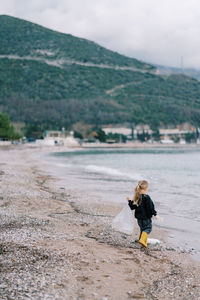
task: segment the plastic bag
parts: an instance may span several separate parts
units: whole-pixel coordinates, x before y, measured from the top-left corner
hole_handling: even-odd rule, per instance
[[[157,215],[158,216],[153,217],[153,221],[154,223],[158,223],[158,224],[164,221],[164,218],[161,217]]]
[[[134,226],[133,215],[131,210],[127,204],[126,204],[119,214],[113,219],[112,224],[112,228],[117,231],[124,233],[128,235],[131,235],[133,232]]]

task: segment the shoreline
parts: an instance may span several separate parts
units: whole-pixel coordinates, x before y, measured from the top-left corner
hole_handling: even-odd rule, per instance
[[[192,144],[186,144],[172,143],[168,144],[162,143],[149,143],[133,142],[129,142],[125,143],[115,143],[111,144],[105,143],[83,143],[80,147],[84,148],[82,149],[89,148],[124,148],[136,149],[141,148],[141,149],[160,148],[170,148],[193,149],[200,149],[200,144],[190,143]]]
[[[131,237],[112,231],[110,226],[111,220],[119,210],[119,206],[112,204],[105,205],[99,202],[81,201],[81,195],[68,187],[60,188],[58,183],[59,179],[49,174],[42,161],[37,158],[37,154],[56,152],[51,148],[13,147],[9,150],[1,150],[0,177],[2,185],[0,199],[0,226],[1,230],[0,245],[0,255],[2,267],[2,275],[0,281],[0,294],[6,299],[7,294],[15,299],[32,297],[32,299],[91,299],[143,299],[196,299],[200,296],[200,285],[198,281],[200,273],[200,264],[192,259],[188,254],[173,248],[167,244],[167,231],[154,227],[152,236],[163,240],[162,246],[149,247],[149,251],[141,251],[139,245],[133,241],[138,234],[137,225]],[[68,150],[59,147],[58,151]]]
[[[161,230],[163,229],[168,231],[168,243],[173,247],[180,250],[185,251],[191,255],[194,259],[200,261],[200,249],[198,245],[195,240],[198,233],[198,223],[196,223],[191,219],[186,218],[186,219],[182,216],[175,216],[171,217],[170,215],[163,211],[162,210],[164,222],[154,222],[154,226]],[[65,186],[66,178],[68,178],[67,171],[63,171],[65,164],[60,162],[59,163],[59,159],[54,161],[54,153],[56,158],[56,152],[52,153],[52,158],[45,155],[41,158],[42,161],[46,161],[50,168],[48,168],[52,175],[60,178],[60,187]],[[90,149],[70,149],[75,154],[77,150],[83,153],[99,153],[119,153],[129,153],[129,151],[132,153],[139,153],[140,150],[143,153],[148,153],[143,148],[139,148],[139,151],[129,150],[123,149],[123,152],[117,148],[112,149],[106,148],[92,148]],[[106,197],[105,193],[98,192],[94,186],[94,189],[89,187],[90,193],[92,193],[94,197],[90,200],[94,201],[94,198],[98,198],[100,202],[104,201],[106,205],[110,204],[117,203],[122,207],[124,202],[118,199],[115,203],[112,199],[112,195],[108,190],[108,194]],[[78,181],[75,180],[76,184],[73,183],[73,179],[69,181],[75,189],[77,184],[77,190],[82,190],[84,195],[87,192],[81,180],[79,185]],[[173,153],[177,151],[168,147],[167,150],[161,150],[161,148],[150,148],[149,150],[155,153],[169,152]],[[189,148],[184,148],[183,152],[187,151],[187,153],[195,151],[191,147]],[[87,195],[87,200],[91,198],[90,195]],[[184,221],[184,226],[180,224]],[[83,180],[85,181],[85,185],[87,185],[87,181]],[[195,148],[198,154],[198,149]],[[100,168],[100,175],[102,171]],[[80,173],[78,172],[75,177]],[[152,237],[156,239],[156,236]],[[91,185],[93,183],[90,181]],[[167,216],[166,220],[164,219]],[[96,171],[96,167],[94,170]]]
[[[39,149],[46,152],[54,152],[64,151],[62,150],[70,151],[78,149],[97,148],[101,149],[102,148],[109,148],[140,149],[149,149],[153,148],[170,149],[200,149],[200,144],[196,143],[188,143],[184,144],[174,143],[162,143],[156,142],[152,143],[144,142],[145,143],[139,142],[115,143],[82,143],[79,145],[44,145],[33,142],[34,143],[28,143],[15,145],[13,144],[6,145],[1,144],[0,147],[0,152],[1,150],[22,149]]]

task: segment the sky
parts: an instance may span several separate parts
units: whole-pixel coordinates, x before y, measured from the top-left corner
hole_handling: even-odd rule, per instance
[[[200,0],[42,0],[7,0],[0,2],[0,14],[5,14],[27,20],[64,33],[69,33],[73,35],[91,40],[109,49],[134,58],[150,63],[182,68],[195,68],[200,69]]]

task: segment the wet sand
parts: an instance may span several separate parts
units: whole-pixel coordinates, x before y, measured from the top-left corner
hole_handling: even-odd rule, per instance
[[[1,299],[92,299],[107,300],[144,299],[200,299],[200,263],[192,259],[188,253],[171,247],[168,243],[168,232],[155,227],[151,236],[162,240],[162,245],[150,246],[144,251],[135,240],[138,235],[138,229],[136,225],[133,236],[128,236],[111,230],[111,223],[114,216],[120,211],[121,207],[116,204],[100,203],[88,195],[82,195],[68,186],[59,186],[59,179],[49,174],[48,170],[42,162],[37,158],[37,154],[51,152],[53,148],[34,148],[27,146],[18,146],[0,150],[0,179],[1,183],[0,202],[0,268],[1,272],[0,283],[0,291]]]

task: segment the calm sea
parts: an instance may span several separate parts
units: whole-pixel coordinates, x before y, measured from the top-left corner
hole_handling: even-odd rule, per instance
[[[130,150],[124,149],[89,149],[51,154],[48,159],[57,171],[62,179],[63,184],[68,188],[92,195],[100,200],[112,202],[124,203],[127,196],[132,197],[134,188],[138,181],[145,178],[149,183],[149,194],[154,202],[157,212],[165,220],[158,226],[169,229],[169,242],[183,248],[192,250],[194,254],[200,255],[200,243],[199,239],[200,235],[200,148],[187,148],[165,149]]]

